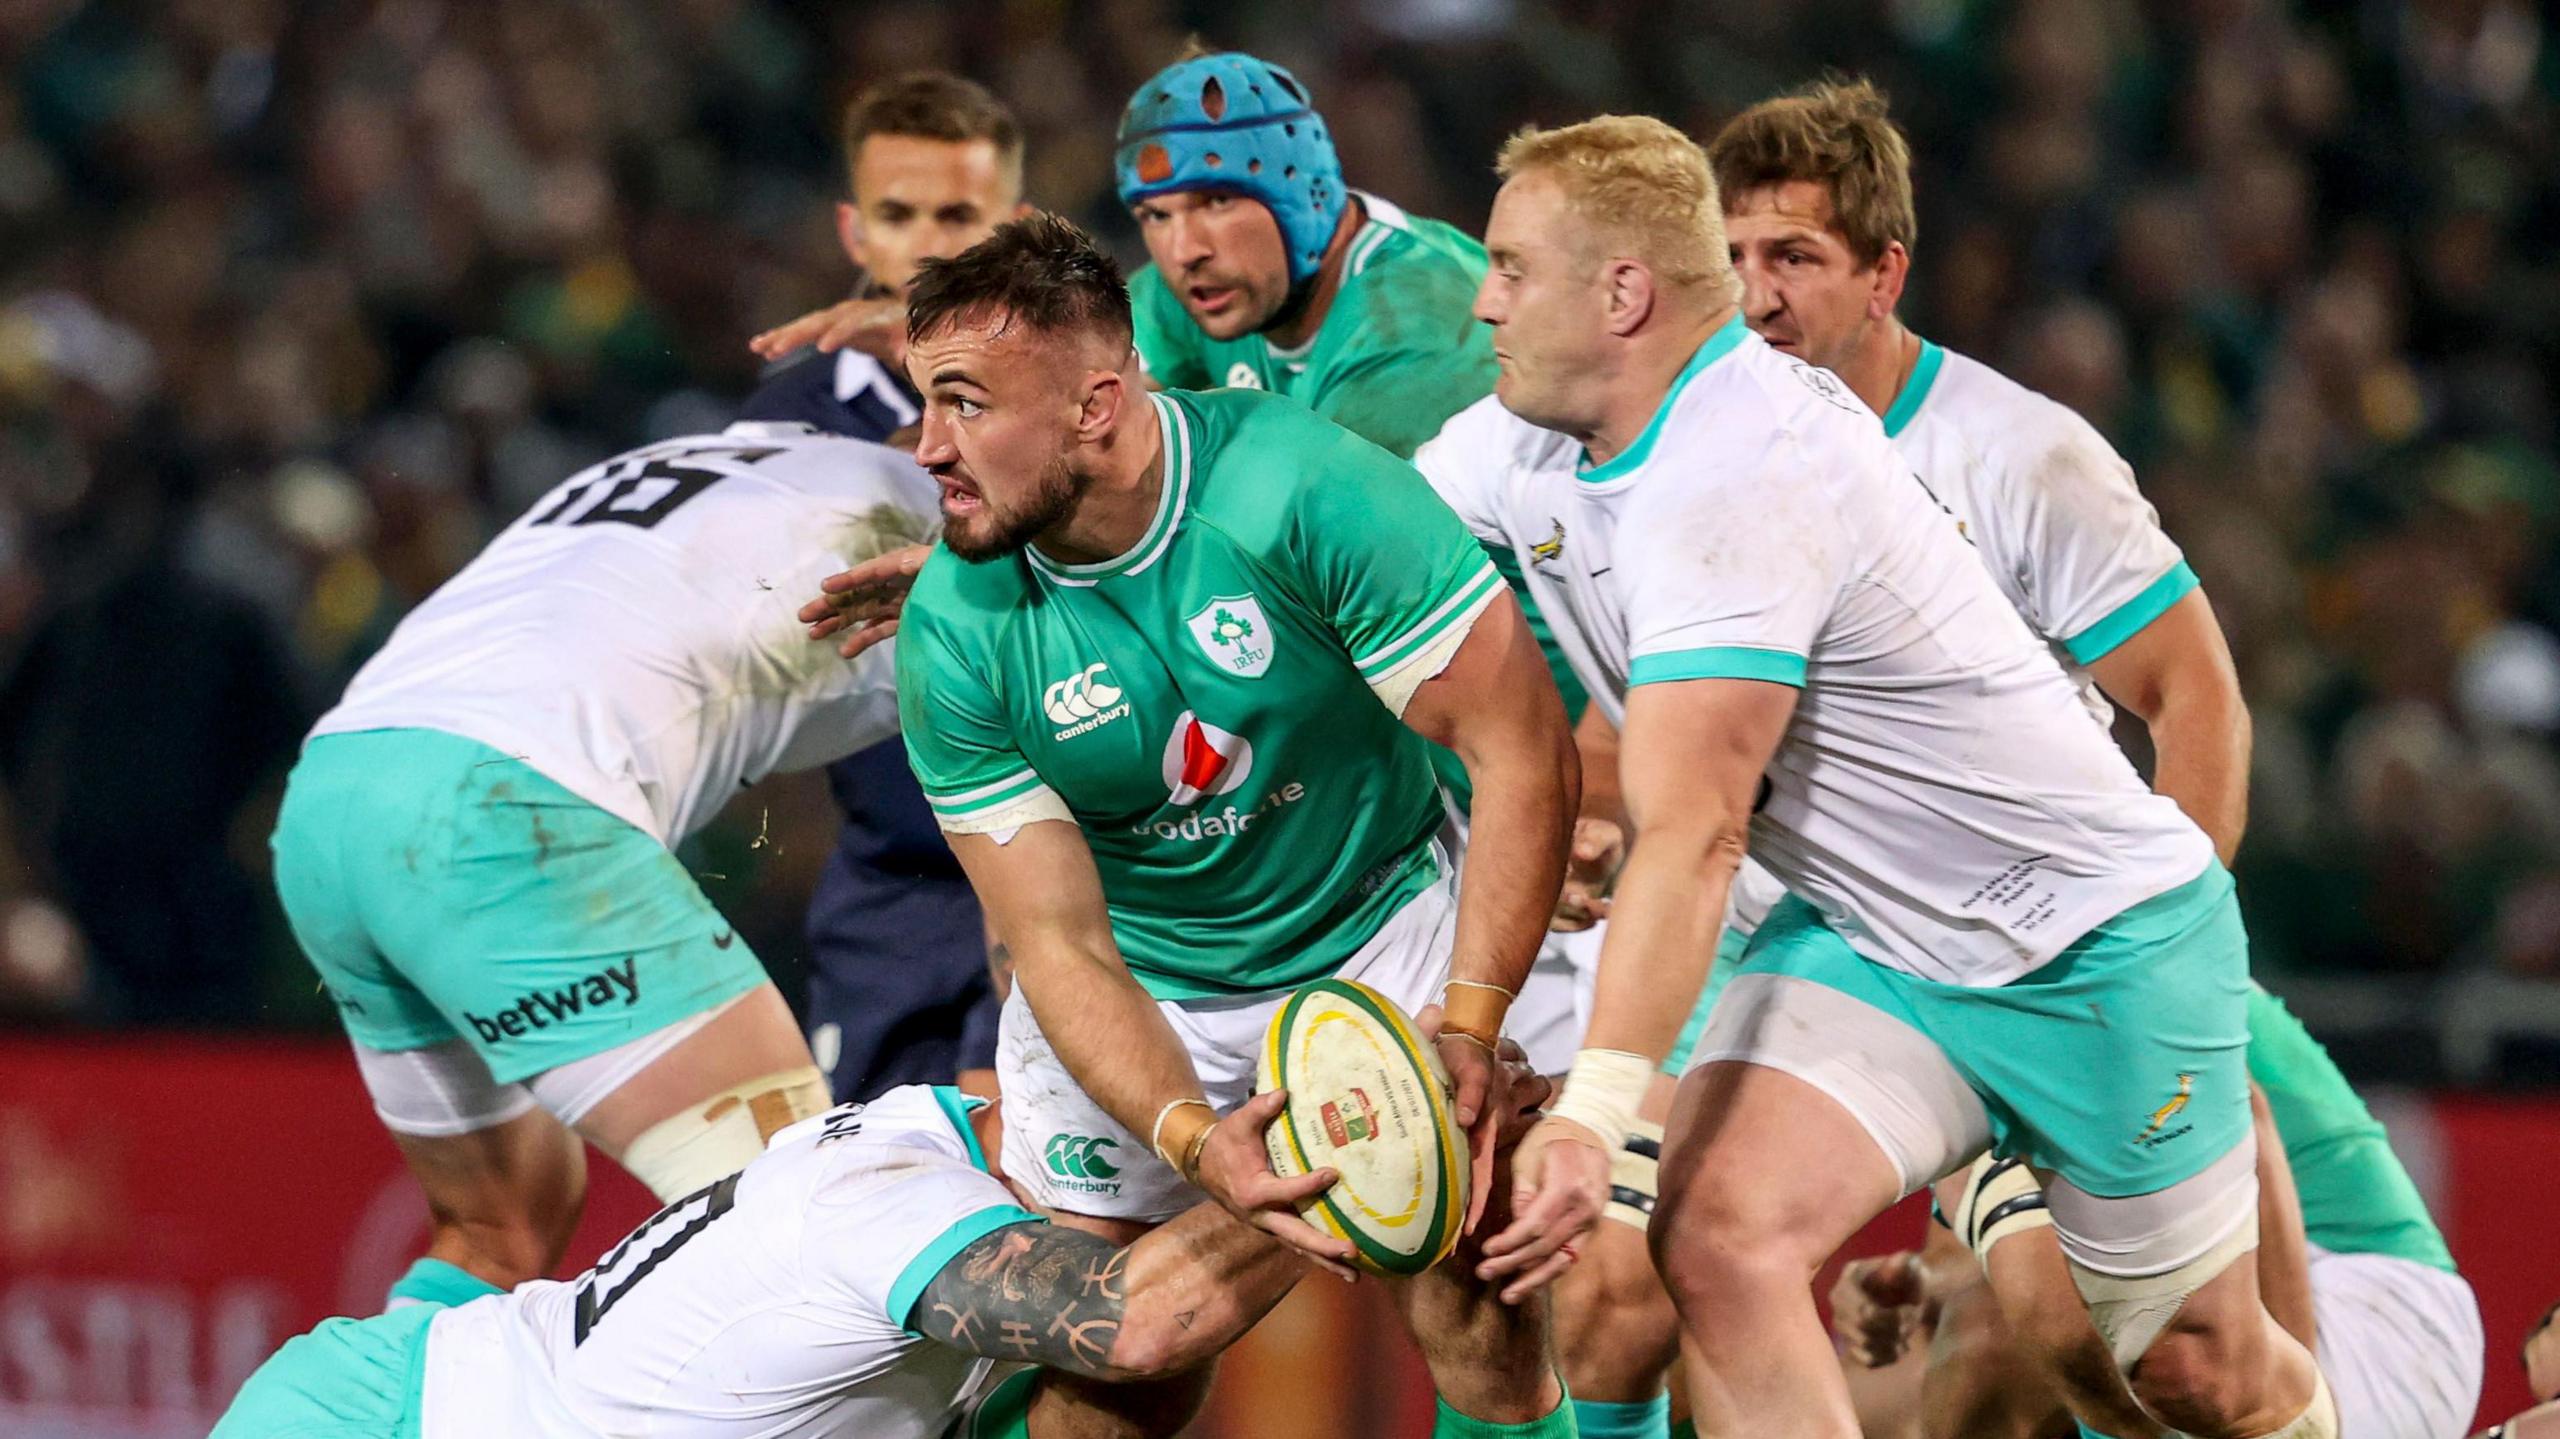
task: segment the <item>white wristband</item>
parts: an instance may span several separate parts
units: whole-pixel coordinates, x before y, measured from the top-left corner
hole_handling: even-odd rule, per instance
[[[1551,1117],[1571,1120],[1598,1134],[1610,1154],[1620,1149],[1631,1132],[1656,1068],[1654,1060],[1625,1051],[1586,1048],[1579,1051],[1567,1078],[1562,1099],[1548,1110]]]

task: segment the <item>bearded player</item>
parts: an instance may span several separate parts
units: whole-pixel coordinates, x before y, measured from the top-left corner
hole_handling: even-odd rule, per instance
[[[847,662],[804,643],[789,598],[843,563],[932,533],[932,483],[897,451],[792,426],[751,425],[647,446],[570,477],[407,616],[314,729],[289,780],[273,839],[276,885],[295,936],[334,1000],[375,1106],[425,1191],[435,1227],[428,1255],[392,1291],[393,1300],[447,1300],[545,1274],[563,1252],[583,1199],[587,1141],[667,1200],[740,1169],[774,1132],[827,1106],[825,1087],[783,999],[671,850],[755,779],[825,762],[896,732],[893,678],[886,656]]]
[[[1216,1111],[1249,1093],[1260,1032],[1285,991],[1328,973],[1364,980],[1411,1008],[1441,1001],[1450,1013],[1439,1043],[1482,1174],[1499,1100],[1489,1059],[1506,1005],[1536,951],[1560,877],[1576,774],[1570,738],[1535,645],[1483,552],[1402,462],[1293,403],[1244,391],[1148,394],[1132,353],[1126,293],[1111,262],[1065,222],[1035,216],[951,262],[930,265],[910,298],[908,366],[928,401],[919,458],[943,485],[946,536],[906,605],[899,651],[906,726],[918,778],[1018,966],[999,1049],[1009,1166],[1046,1209],[1123,1234],[1170,1218],[1201,1191],[1330,1261],[1348,1252],[1285,1211],[1266,1169],[1227,1163],[1199,1148]],[[1506,1308],[1460,1264],[1393,1285],[1442,1395],[1441,1433],[1571,1434],[1538,1309]],[[1452,748],[1474,781],[1477,830],[1460,899],[1435,842],[1441,814],[1424,740]],[[1070,687],[1090,705],[1082,717],[1052,715],[1050,699]]]
[[[1792,892],[1760,928],[1700,1045],[1715,1058],[1685,1080],[1667,1140],[1653,1246],[1679,1308],[1700,1431],[1849,1437],[1857,1423],[1806,1285],[1815,1268],[1876,1212],[1995,1141],[2051,1169],[2055,1224],[2097,1327],[2146,1408],[2193,1434],[2298,1438],[2335,1433],[2335,1409],[2308,1355],[2264,1311],[2253,1266],[2256,1185],[2244,1065],[2246,942],[2210,839],[2138,777],[1863,406],[1833,376],[1778,355],[1744,326],[1712,177],[1698,147],[1657,121],[1613,118],[1514,140],[1488,238],[1494,267],[1479,303],[1503,359],[1502,408],[1547,436],[1515,436],[1522,463],[1448,495],[1481,536],[1526,551],[1562,527],[1564,542],[1530,580],[1596,700],[1620,710],[1621,780],[1636,834],[1614,899],[1593,1024],[1561,1103],[1521,1148],[1521,1186],[1605,1196],[1607,1161],[1705,977],[1740,858],[1753,847]],[[1482,1271],[1519,1293],[1558,1268],[1557,1234],[1526,1226],[1492,1237]],[[2090,1004],[2140,1023],[2087,1024]]]

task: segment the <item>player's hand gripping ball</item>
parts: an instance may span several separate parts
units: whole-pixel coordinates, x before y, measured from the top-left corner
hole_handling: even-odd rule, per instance
[[[1325,979],[1300,989],[1280,1008],[1267,1030],[1257,1073],[1257,1092],[1286,1088],[1287,1106],[1265,1133],[1273,1170],[1284,1178],[1331,1166],[1341,1179],[1300,1208],[1308,1222],[1353,1244],[1357,1266],[1385,1276],[1416,1275],[1446,1257],[1459,1239],[1468,1209],[1468,1150],[1438,1053],[1392,1000],[1355,980]]]

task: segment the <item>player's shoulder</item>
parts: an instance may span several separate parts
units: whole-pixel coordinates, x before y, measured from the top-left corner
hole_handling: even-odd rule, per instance
[[[1162,392],[1177,416],[1169,434],[1187,491],[1182,501],[1186,514],[1218,530],[1246,549],[1260,552],[1295,532],[1338,530],[1338,513],[1403,482],[1428,490],[1412,464],[1292,399],[1256,390]]]
[[[1933,345],[1935,370],[1927,375],[1928,392],[1914,413],[1913,423],[1935,425],[1954,431],[1980,462],[2029,480],[2057,473],[2116,470],[2123,462],[2111,444],[2080,413],[1974,358]],[[1930,367],[1931,357],[1924,353],[1922,368]]]
[[[1344,281],[1327,324],[1352,342],[1345,349],[1363,356],[1406,351],[1461,361],[1490,360],[1490,332],[1473,319],[1473,306],[1486,271],[1486,253],[1474,238],[1448,224],[1411,215],[1381,197],[1361,195],[1367,218],[1346,252]]]
[[[975,561],[964,559],[939,542],[911,588],[900,622],[902,663],[933,652],[928,646],[905,641],[930,637],[947,643],[965,635],[986,635],[1001,629],[1035,599],[1023,557],[1016,554]]]
[[[1496,396],[1488,395],[1452,416],[1424,449],[1424,453],[1478,465],[1492,464],[1537,468],[1570,464],[1580,447],[1568,436],[1535,425],[1507,409]]]
[[[1738,470],[1757,469],[1765,456],[1784,450],[1800,457],[1879,459],[1887,453],[1879,421],[1835,373],[1775,349],[1745,327],[1738,315],[1704,344],[1665,415],[1665,430],[1676,433],[1688,462]],[[1837,466],[1822,464],[1815,467],[1827,473]]]

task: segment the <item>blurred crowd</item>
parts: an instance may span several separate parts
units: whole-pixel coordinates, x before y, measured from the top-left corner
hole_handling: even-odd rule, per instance
[[[2280,973],[2560,977],[2560,473],[2554,463],[2560,272],[2530,237],[2560,235],[2560,16],[2528,0],[1796,0],[1332,0],[1328,3],[1008,0],[4,0],[0,30],[0,1012],[134,1021],[299,1022],[321,1016],[265,887],[265,838],[277,785],[305,726],[403,613],[541,491],[587,462],[646,438],[717,427],[756,378],[745,336],[845,291],[828,209],[843,189],[834,117],[859,87],[913,66],[948,66],[990,83],[1025,122],[1030,195],[1137,252],[1110,188],[1111,133],[1122,99],[1193,33],[1293,65],[1329,117],[1353,185],[1479,228],[1499,139],[1521,123],[1645,109],[1706,135],[1739,107],[1829,69],[1870,74],[1888,90],[1918,154],[1921,234],[1906,314],[1923,331],[2077,407],[2124,450],[2216,600],[2256,710],[2254,817],[2242,876],[2263,963]],[[754,879],[778,840],[768,808],[709,851],[749,933],[796,934],[797,886]],[[826,843],[822,808],[788,811],[804,853]]]

